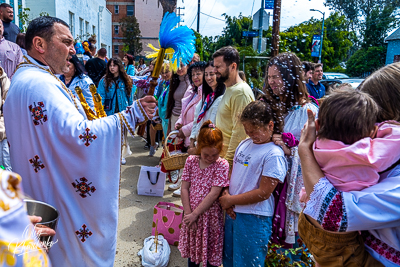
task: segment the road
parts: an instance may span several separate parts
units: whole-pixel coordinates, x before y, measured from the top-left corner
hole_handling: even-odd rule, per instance
[[[153,166],[157,165],[162,152],[161,148],[157,150],[155,157],[148,157],[149,151],[143,149],[145,143],[138,137],[133,138],[129,136],[128,139],[133,154],[126,158],[127,164],[122,166],[121,174],[119,218],[117,240],[117,249],[115,261],[115,266],[120,267],[132,267],[141,266],[141,260],[137,253],[143,246],[143,240],[151,235],[153,212],[154,206],[160,201],[172,202],[176,204],[181,204],[180,198],[172,197],[172,192],[167,190],[168,182],[165,189],[164,197],[156,197],[138,196],[136,188],[141,166]],[[187,260],[181,257],[177,247],[170,245],[171,251],[170,259],[168,267],[182,267],[187,266]]]

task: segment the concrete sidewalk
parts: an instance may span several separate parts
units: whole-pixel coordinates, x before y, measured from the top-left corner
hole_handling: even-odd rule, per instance
[[[122,166],[121,174],[120,195],[119,217],[117,241],[117,249],[115,261],[115,266],[122,267],[132,267],[141,266],[141,260],[137,253],[143,246],[143,242],[145,238],[151,236],[153,212],[154,207],[159,201],[171,202],[181,205],[181,198],[172,197],[172,192],[167,190],[168,182],[165,188],[164,197],[156,197],[138,196],[136,188],[141,166],[156,166],[159,162],[162,151],[160,147],[153,158],[148,156],[149,151],[143,149],[145,144],[140,137],[133,138],[129,135],[128,140],[133,154],[126,158],[127,164]],[[170,246],[171,251],[169,267],[182,267],[187,266],[187,259],[182,258],[176,246]]]

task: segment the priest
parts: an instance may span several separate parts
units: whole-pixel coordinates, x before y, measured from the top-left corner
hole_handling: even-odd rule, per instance
[[[14,75],[4,108],[6,132],[10,146],[11,161],[14,171],[22,176],[24,193],[34,199],[48,203],[57,208],[60,214],[53,246],[48,253],[54,266],[113,266],[117,241],[117,226],[119,199],[122,132],[125,127],[132,135],[136,125],[147,121],[155,111],[156,101],[151,95],[135,101],[134,104],[118,114],[95,120],[88,120],[79,101],[55,75],[67,72],[69,68],[69,59],[75,52],[73,44],[74,40],[67,23],[57,18],[45,16],[34,19],[29,25],[26,34],[26,49],[28,53],[24,63],[19,65]]]

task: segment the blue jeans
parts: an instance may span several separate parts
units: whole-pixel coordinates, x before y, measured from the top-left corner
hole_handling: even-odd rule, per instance
[[[7,139],[4,139],[4,140],[0,142],[1,149],[0,160],[0,165],[4,166],[5,170],[9,171],[13,171],[12,170],[10,159],[9,147],[7,141]]]
[[[265,216],[249,214],[236,213],[236,219],[232,220],[229,215],[226,215],[225,222],[224,250],[223,259],[223,266],[232,267],[245,267],[264,266],[264,262],[268,251],[268,244],[272,231],[272,216]]]

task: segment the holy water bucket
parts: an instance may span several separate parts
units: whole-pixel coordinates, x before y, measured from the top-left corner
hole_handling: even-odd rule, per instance
[[[57,209],[50,205],[46,203],[34,200],[25,199],[26,206],[28,215],[33,216],[38,216],[42,217],[42,221],[35,224],[35,227],[40,229],[41,228],[50,228],[56,230],[57,225],[59,217],[59,213]],[[47,246],[47,250],[52,246],[52,242],[53,236],[40,236],[39,239],[43,244]]]

